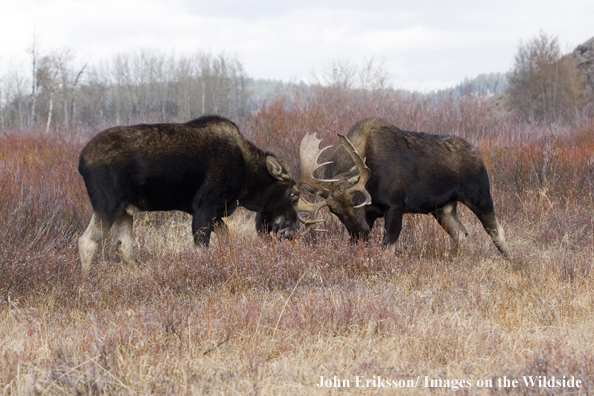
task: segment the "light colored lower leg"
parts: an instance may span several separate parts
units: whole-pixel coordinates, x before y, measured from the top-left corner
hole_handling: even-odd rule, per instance
[[[120,256],[127,264],[135,266],[136,264],[133,254],[133,250],[132,250],[134,241],[133,234],[133,217],[129,214],[125,212],[114,222],[113,231],[113,243]]]
[[[137,207],[131,204],[129,204],[125,209],[126,213],[127,213],[131,216],[132,216],[140,211]]]
[[[468,232],[457,216],[456,203],[449,203],[437,212],[434,215],[445,231],[450,235],[453,244],[452,253],[456,255],[460,252],[462,243],[469,234]]]
[[[462,251],[462,246],[466,238],[466,234],[463,232],[456,232],[453,236],[451,232],[450,234],[452,241],[452,248],[451,253],[455,256],[459,255]]]
[[[100,243],[105,237],[109,231],[110,225],[103,221],[94,212],[87,228],[78,241],[82,272],[88,273],[90,270],[93,257]]]
[[[395,255],[397,252],[396,247],[396,243],[392,243],[385,246],[384,249],[385,254],[391,255]]]
[[[503,229],[500,225],[496,219],[496,228],[488,231],[495,245],[505,258],[509,260],[510,258],[509,250],[506,241],[505,233]]]

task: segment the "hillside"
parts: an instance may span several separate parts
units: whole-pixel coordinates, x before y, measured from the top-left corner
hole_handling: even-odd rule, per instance
[[[571,54],[577,61],[579,69],[583,73],[586,90],[586,94],[591,98],[594,98],[594,37],[593,37],[577,47]]]

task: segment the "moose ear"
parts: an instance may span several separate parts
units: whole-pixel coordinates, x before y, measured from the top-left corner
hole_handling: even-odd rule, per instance
[[[266,163],[268,171],[272,176],[278,180],[290,180],[292,177],[289,168],[286,163],[282,160],[280,160],[271,156],[266,156]]]

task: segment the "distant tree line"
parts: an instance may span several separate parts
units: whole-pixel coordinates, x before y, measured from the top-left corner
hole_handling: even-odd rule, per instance
[[[498,112],[515,115],[526,122],[545,123],[575,123],[586,117],[594,117],[594,38],[577,47],[573,53],[562,54],[557,38],[542,33],[528,42],[521,42],[510,72],[485,74],[466,80],[452,88],[423,95],[399,91],[396,96],[390,85],[390,76],[383,61],[365,60],[359,65],[345,60],[334,60],[317,75],[312,73],[315,82],[310,85],[301,82],[296,84],[270,80],[254,80],[247,75],[242,64],[237,58],[224,53],[216,55],[200,52],[190,55],[167,55],[161,52],[146,49],[117,54],[110,59],[93,66],[78,58],[72,50],[65,48],[43,52],[35,37],[28,50],[30,69],[24,73],[20,67],[12,67],[0,79],[0,130],[25,130],[33,128],[64,130],[87,127],[94,130],[112,125],[146,122],[165,122],[186,121],[204,114],[217,114],[236,119],[258,108],[273,96],[294,97],[320,87],[349,92],[365,103],[369,94],[381,92],[381,100],[395,101],[412,96],[437,104],[446,101],[456,104],[469,95],[490,98]]]
[[[472,79],[467,78],[460,84],[452,88],[453,94],[455,96],[462,97],[469,94],[480,96],[490,97],[494,95],[499,94],[505,91],[509,85],[507,73],[491,73],[487,74],[480,74],[476,77]]]
[[[276,95],[290,97],[299,92],[305,92],[313,86],[301,82],[297,84],[270,80],[255,80],[247,75],[243,66],[237,58],[223,53],[216,55],[200,52],[187,56],[166,55],[161,52],[145,49],[129,53],[121,53],[94,66],[82,61],[69,49],[58,49],[43,53],[35,39],[28,51],[31,71],[24,73],[21,68],[13,67],[4,76],[0,76],[0,130],[27,130],[33,128],[68,130],[87,126],[94,130],[108,126],[144,122],[183,122],[205,114],[218,114],[236,120]],[[369,92],[389,89],[387,72],[383,63],[371,59],[357,65],[348,61],[336,60],[324,69],[319,77],[314,74],[315,86],[323,85],[350,91],[363,97]]]
[[[450,100],[456,103],[466,96],[471,95],[489,98],[503,93],[509,87],[508,78],[508,73],[490,73],[488,74],[481,74],[476,77],[471,79],[467,78],[461,83],[451,88],[441,90],[427,94],[427,96],[435,102],[446,100]]]
[[[247,84],[248,79],[242,64],[234,57],[224,54],[215,55],[200,52],[187,56],[175,56],[144,49],[130,53],[122,53],[94,67],[78,60],[70,49],[55,50],[42,54],[35,41],[29,50],[32,71],[29,77],[15,67],[0,79],[0,129],[20,130],[42,126],[46,129],[69,129],[79,126],[89,126],[122,124],[138,122],[161,122],[192,119],[200,115],[216,113],[233,118],[239,117],[247,111],[249,103]]]

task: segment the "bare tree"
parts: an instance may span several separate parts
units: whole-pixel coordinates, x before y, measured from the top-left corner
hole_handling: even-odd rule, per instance
[[[36,79],[46,95],[47,95],[48,105],[47,113],[46,132],[48,132],[52,121],[54,104],[54,94],[59,84],[57,79],[59,71],[56,66],[56,62],[51,55],[41,57],[36,75]]]
[[[354,88],[354,81],[358,71],[357,65],[348,60],[333,60],[328,66],[324,68],[322,78],[324,83],[332,87],[343,89],[350,89]]]
[[[66,128],[70,127],[71,122],[74,118],[76,109],[76,89],[81,81],[84,71],[87,67],[87,63],[85,63],[80,67],[76,67],[67,60],[74,60],[74,54],[69,52],[66,57],[62,58],[63,61],[59,63],[59,67],[64,117],[63,123]]]
[[[124,53],[116,55],[108,71],[110,82],[115,89],[114,98],[117,123],[130,122],[135,118],[148,119],[154,119],[165,121],[177,114],[177,107],[170,97],[170,90],[176,75],[176,61],[173,56],[168,57],[161,53],[146,49],[133,53]],[[123,115],[127,118],[122,120]]]
[[[36,123],[36,116],[37,98],[39,82],[38,81],[38,65],[40,54],[40,44],[39,39],[36,33],[33,34],[32,42],[30,46],[27,50],[31,58],[31,63],[32,67],[31,71],[32,75],[31,86],[31,97],[32,101],[31,106],[31,123]]]
[[[562,56],[559,46],[558,39],[541,32],[537,37],[525,43],[521,43],[515,58],[515,62],[509,78],[510,87],[508,91],[511,109],[525,119],[531,122],[555,122],[562,121],[571,122],[579,119],[581,109],[583,105],[583,81],[574,57]]]
[[[7,73],[3,78],[4,88],[2,92],[4,97],[3,125],[5,127],[15,127],[19,129],[24,129],[26,107],[25,104],[27,96],[27,86],[28,82],[24,75],[21,74],[21,68],[15,65],[11,65]]]
[[[389,88],[389,73],[386,69],[384,60],[377,61],[373,58],[368,60],[364,58],[361,67],[349,60],[341,59],[331,61],[330,64],[323,68],[321,78],[316,75],[315,71],[312,72],[313,79],[319,84],[330,87],[344,90],[359,89],[365,92],[369,91],[384,90]]]
[[[178,116],[188,121],[191,117],[194,97],[197,90],[195,78],[197,68],[195,63],[191,57],[180,57],[172,68],[174,74],[172,77],[172,94],[173,100],[177,103],[179,111]]]
[[[360,69],[359,74],[360,86],[363,91],[371,90],[373,91],[378,90],[383,90],[388,88],[390,76],[385,66],[385,62],[383,59],[378,62],[373,58],[368,60],[364,60],[363,65]]]
[[[50,56],[51,67],[55,70],[58,87],[62,102],[63,112],[63,124],[65,128],[69,128],[71,119],[74,115],[75,107],[75,90],[80,81],[84,71],[86,64],[79,68],[74,66],[75,54],[70,48],[63,48],[59,50],[54,50]]]

